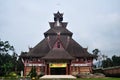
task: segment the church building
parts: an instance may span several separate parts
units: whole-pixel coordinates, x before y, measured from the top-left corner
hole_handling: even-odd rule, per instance
[[[72,75],[80,73],[90,73],[92,72],[92,68],[93,60],[95,56],[91,54],[87,51],[87,48],[84,48],[79,44],[72,38],[73,33],[67,29],[67,22],[63,22],[63,13],[57,12],[58,13],[54,13],[54,22],[49,22],[50,26],[50,29],[44,33],[44,37],[46,37],[41,41],[34,47],[29,49],[29,50],[30,51],[25,54],[21,54],[20,58],[21,57],[22,58],[24,65],[24,74],[25,76],[28,75],[31,70],[32,67],[34,66],[38,75],[42,73],[44,73],[46,75]]]

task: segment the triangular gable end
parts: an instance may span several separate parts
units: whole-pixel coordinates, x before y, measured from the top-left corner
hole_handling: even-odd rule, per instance
[[[62,43],[58,37],[53,47],[54,48],[60,48],[64,49],[63,45],[62,44]]]

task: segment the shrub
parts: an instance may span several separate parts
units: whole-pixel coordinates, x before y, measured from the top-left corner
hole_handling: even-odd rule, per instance
[[[5,76],[7,77],[17,77],[17,74],[15,72],[11,72],[7,75]]]

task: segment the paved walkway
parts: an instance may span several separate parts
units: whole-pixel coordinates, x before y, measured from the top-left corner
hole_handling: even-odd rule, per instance
[[[71,79],[75,79],[77,78],[71,75],[46,75],[40,78],[43,79],[54,79],[58,78],[58,79],[62,78],[66,79],[65,78]]]

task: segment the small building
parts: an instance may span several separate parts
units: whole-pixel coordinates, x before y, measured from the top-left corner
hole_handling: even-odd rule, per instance
[[[86,73],[91,73],[92,71],[92,67],[94,55],[90,54],[87,50],[87,48],[84,48],[79,44],[72,38],[73,33],[66,28],[68,23],[67,22],[63,22],[63,13],[58,12],[54,14],[54,22],[49,22],[50,26],[50,29],[44,33],[45,38],[36,45],[35,47],[31,48],[30,49],[26,54],[22,54],[21,56],[23,60],[24,66],[24,75],[28,75],[33,65],[34,66],[35,66],[38,75],[42,73],[46,74],[47,75],[67,75],[71,74]]]

